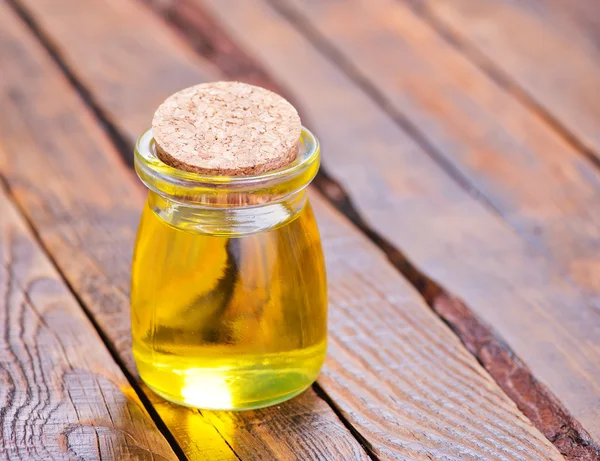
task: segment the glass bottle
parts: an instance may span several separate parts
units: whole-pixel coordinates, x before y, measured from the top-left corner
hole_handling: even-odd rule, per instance
[[[281,169],[254,176],[209,176],[180,170],[165,164],[158,158],[151,130],[140,136],[135,148],[135,169],[150,192],[141,219],[133,259],[131,296],[133,351],[140,375],[147,385],[164,398],[179,404],[206,409],[250,409],[276,404],[300,393],[314,382],[323,363],[326,347],[327,300],[325,268],[319,233],[305,189],[318,171],[320,158],[319,145],[313,134],[303,128],[297,159]]]

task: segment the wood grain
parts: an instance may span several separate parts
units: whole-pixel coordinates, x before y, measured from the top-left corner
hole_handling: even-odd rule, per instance
[[[0,103],[9,116],[0,117],[0,170],[6,178],[12,193],[24,209],[61,270],[84,302],[131,373],[136,374],[130,345],[129,290],[131,253],[140,212],[144,202],[144,191],[132,172],[127,169],[97,121],[60,72],[14,14],[0,4],[2,17],[12,18],[0,31],[0,55],[6,66],[0,77]],[[276,460],[297,459],[368,459],[366,453],[329,407],[310,389],[303,398],[269,409],[272,420],[264,422],[263,431],[251,436],[243,432],[255,421],[250,413],[237,417],[240,423],[219,429],[205,414],[163,402],[145,388],[148,398],[152,398],[160,416],[190,459],[227,460],[260,458],[267,445]],[[277,440],[268,435],[279,429],[278,421],[285,421],[288,415],[302,415],[295,418],[296,432],[280,432]],[[322,433],[327,433],[336,443],[324,443]],[[250,440],[238,449],[236,440]],[[90,41],[90,46],[95,47],[97,41]]]
[[[402,278],[375,246],[343,221],[341,216],[313,196],[325,247],[330,295],[330,342],[327,362],[319,383],[346,417],[373,448],[379,459],[533,459],[560,456],[547,451],[547,441],[533,434],[527,435],[529,423],[520,413],[516,414],[508,410],[514,405],[467,352],[457,339],[426,305],[414,288]]]
[[[589,293],[574,284],[539,245],[521,236],[499,216],[496,208],[473,198],[469,185],[449,178],[447,172],[389,116],[388,112],[356,88],[356,83],[328,60],[265,1],[249,3],[242,0],[207,1],[201,2],[244,48],[279,82],[284,82],[292,100],[298,101],[302,116],[315,130],[323,142],[325,168],[349,193],[360,214],[386,239],[398,248],[426,274],[460,298],[512,348],[541,382],[557,396],[598,442],[600,434],[599,413],[600,351],[597,344],[600,320]],[[316,5],[347,5],[347,2],[311,2]],[[369,17],[365,7],[364,19]]]
[[[397,0],[347,0],[344,4],[298,0],[277,0],[312,26],[336,47],[350,64],[392,108],[393,116],[404,119],[418,132],[415,136],[438,161],[486,200],[518,233],[538,246],[589,295],[591,304],[597,302],[600,288],[600,214],[593,211],[600,202],[600,172],[559,136],[548,124],[490,79]]]
[[[375,234],[357,213],[346,193],[329,177],[321,172],[314,181],[317,188],[321,191],[383,250],[391,261],[423,295],[429,304],[450,327],[518,407],[532,422],[559,450],[568,459],[581,460],[594,460],[599,454],[592,441],[584,436],[585,431],[549,390],[535,378],[527,367],[488,326],[484,324],[459,300],[451,296],[438,284],[427,277],[391,245]],[[246,53],[233,41],[211,15],[193,1],[161,2],[157,3],[147,0],[148,4],[179,29],[202,55],[223,69],[227,76],[236,80],[249,81],[289,97],[284,88],[276,82]]]
[[[568,460],[585,461],[596,461],[600,455],[596,444],[591,440],[579,422],[573,418],[558,399],[533,376],[530,371],[494,333],[491,328],[481,323],[461,301],[441,291],[432,301],[433,308],[448,324],[466,346],[475,356],[501,387],[538,429],[542,431]]]
[[[70,53],[62,53],[60,49],[55,50],[73,72],[78,72],[83,67],[90,70],[94,85],[110,95],[109,105],[114,112],[136,119],[136,125],[149,127],[155,110],[166,97],[179,90],[203,81],[215,79],[217,70],[210,65],[195,66],[196,55],[184,46],[180,38],[162,25],[158,18],[135,1],[107,0],[93,0],[82,2],[67,0],[44,0],[29,4],[51,24],[59,24],[66,19],[76,26],[56,30],[56,35],[47,38],[47,44],[59,43],[68,45]],[[120,80],[136,82],[136,92],[121,92]],[[102,39],[102,46],[90,47],[91,42]],[[170,55],[167,64],[155,56]],[[137,132],[126,134],[134,137],[139,136]]]
[[[199,420],[204,424],[209,424],[232,449],[238,459],[245,460],[261,459],[290,461],[307,459],[330,460],[357,460],[366,461],[371,459],[354,438],[350,437],[348,431],[333,414],[328,404],[311,389],[291,401],[277,407],[245,412],[217,412],[201,411],[202,418],[188,419],[186,430],[191,436],[184,439],[188,446],[184,446],[185,451],[193,454],[200,453],[208,460],[215,459],[206,449],[202,439],[195,436]],[[171,409],[167,417],[174,416]],[[157,402],[158,406],[169,404]]]
[[[0,452],[0,460],[19,459],[53,460],[72,459],[93,460],[126,459],[143,459],[168,460],[177,458],[150,417],[126,378],[111,357],[102,341],[55,269],[39,247],[23,220],[0,187]]]
[[[279,0],[305,15],[324,37],[331,41],[401,116],[409,120],[436,156],[491,204],[517,232],[544,250],[552,260],[589,295],[591,304],[597,303],[600,288],[600,214],[593,212],[600,200],[600,172],[535,112],[489,78],[400,2],[396,0],[349,0],[344,8],[335,4],[318,3],[309,5],[305,0]]]
[[[477,63],[496,75],[498,79],[538,107],[548,118],[557,123],[574,142],[586,151],[600,159],[600,53],[600,10],[595,0],[564,1],[560,0],[527,0],[523,1],[505,0],[449,0],[434,1],[413,0],[420,11],[443,33],[447,34]]]
[[[366,447],[381,459],[560,459],[558,452],[518,411],[450,331],[432,312],[380,252],[317,195],[312,196],[319,219],[325,245],[330,280],[332,320],[332,343],[330,355],[321,383],[327,393],[358,432]],[[309,393],[302,398],[274,408],[250,413],[202,413],[203,420],[188,412],[173,416],[170,411],[186,411],[163,403],[156,408],[190,456],[206,457],[205,447],[214,448],[197,435],[208,421],[213,431],[219,432],[239,457],[258,456],[266,450],[276,459],[346,459],[365,458],[365,454],[326,406]],[[21,161],[31,164],[44,154],[39,143],[52,135],[56,117],[45,117],[39,125],[48,127],[43,136],[34,137],[24,151],[23,158],[3,157],[8,181],[60,265],[84,299],[90,299],[86,284],[76,283],[80,273],[61,256],[67,248],[81,260],[97,250],[94,246],[71,247],[67,242],[52,241],[46,230],[56,217],[45,220],[46,194],[19,185],[34,183],[45,173],[38,169],[24,169]],[[114,150],[105,145],[103,160],[110,165],[94,164],[94,176],[79,171],[88,168],[91,149],[83,149],[77,153],[83,160],[75,167],[73,158],[69,163],[75,174],[58,174],[50,181],[49,188],[104,185],[103,201],[134,207],[139,206],[129,172],[116,162]],[[55,205],[73,221],[80,221],[83,209],[87,208],[86,199],[72,193],[58,194]],[[112,261],[93,271],[101,279],[115,265],[124,266],[128,263],[126,252],[112,250],[126,244],[110,244],[112,239],[121,237],[112,233],[101,233]],[[112,112],[110,106],[101,105],[124,133],[144,129],[136,126],[138,118]],[[81,66],[76,75],[99,104],[109,100],[101,89],[94,86],[87,67]],[[102,324],[105,306],[91,300],[90,306]],[[136,91],[135,80],[121,80],[119,91]],[[43,22],[44,17],[36,17],[46,33],[55,38],[53,27]],[[102,136],[88,130],[89,145],[97,145]],[[121,187],[116,195],[107,185],[107,176]],[[64,15],[60,27],[78,27]],[[16,149],[15,135],[1,142],[11,143],[10,153]],[[62,55],[69,54],[69,48],[57,40]],[[58,154],[45,155],[47,163],[54,163]],[[128,220],[121,214],[120,227],[129,228]],[[13,105],[11,111],[23,114],[22,105]],[[115,311],[128,309],[120,303],[113,306]],[[93,40],[93,46],[102,48],[102,40]],[[91,227],[87,232],[98,235],[99,231]],[[124,281],[116,281],[125,292]],[[168,54],[156,58],[168,60]],[[106,333],[115,335],[109,327]]]
[[[317,395],[313,389],[309,389],[298,397],[276,407],[244,412],[217,412],[188,410],[171,404],[148,392],[156,409],[165,423],[173,433],[188,459],[209,461],[218,460],[260,459],[289,461],[300,460],[355,460],[368,461],[370,457],[344,426],[325,401]]]
[[[329,177],[321,172],[314,181],[316,187],[326,195],[329,199],[382,249],[390,260],[422,294],[427,302],[450,327],[517,406],[532,422],[559,450],[566,458],[580,461],[596,459],[599,455],[597,448],[581,426],[548,389],[536,379],[528,368],[487,325],[483,324],[464,303],[448,294],[440,285],[427,277],[391,245],[375,234],[357,213],[346,193]],[[223,69],[227,76],[236,80],[249,81],[284,95],[286,91],[271,78],[260,66],[232,40],[214,18],[192,0],[183,2],[155,2],[147,0],[148,4],[179,29],[202,55]]]

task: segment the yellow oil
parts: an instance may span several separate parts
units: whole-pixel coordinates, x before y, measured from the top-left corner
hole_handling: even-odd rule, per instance
[[[326,346],[326,288],[325,271],[319,235],[311,207],[308,202],[295,218],[279,227],[264,232],[232,238],[179,229],[168,224],[147,205],[142,214],[132,267],[132,318],[133,352],[141,377],[156,393],[173,402],[204,409],[249,409],[275,404],[302,392],[316,379],[324,359]]]

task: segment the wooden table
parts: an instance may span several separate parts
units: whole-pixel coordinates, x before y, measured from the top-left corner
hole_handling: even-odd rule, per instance
[[[0,459],[381,460],[600,460],[600,12],[596,0],[153,0],[0,0],[0,441]],[[224,78],[244,80],[277,90],[297,105],[305,122],[323,142],[323,171],[310,191],[323,236],[329,276],[330,328],[328,358],[320,379],[309,391],[287,403],[259,411],[232,413],[191,410],[165,403],[139,382],[130,349],[128,284],[132,246],[145,191],[131,170],[133,140],[149,126],[153,111],[166,96],[191,84]]]

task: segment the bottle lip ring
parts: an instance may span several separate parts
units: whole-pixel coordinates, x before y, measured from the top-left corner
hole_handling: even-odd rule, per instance
[[[136,171],[144,183],[149,186],[145,178],[147,176],[181,186],[185,184],[191,186],[195,185],[212,186],[229,186],[237,189],[246,186],[252,187],[267,182],[277,182],[295,177],[310,168],[314,163],[319,161],[320,155],[320,143],[314,134],[303,126],[299,143],[300,151],[296,159],[289,164],[279,169],[255,175],[244,176],[209,175],[181,170],[166,164],[159,159],[156,153],[156,148],[152,130],[149,129],[140,136],[135,145],[134,155]]]

